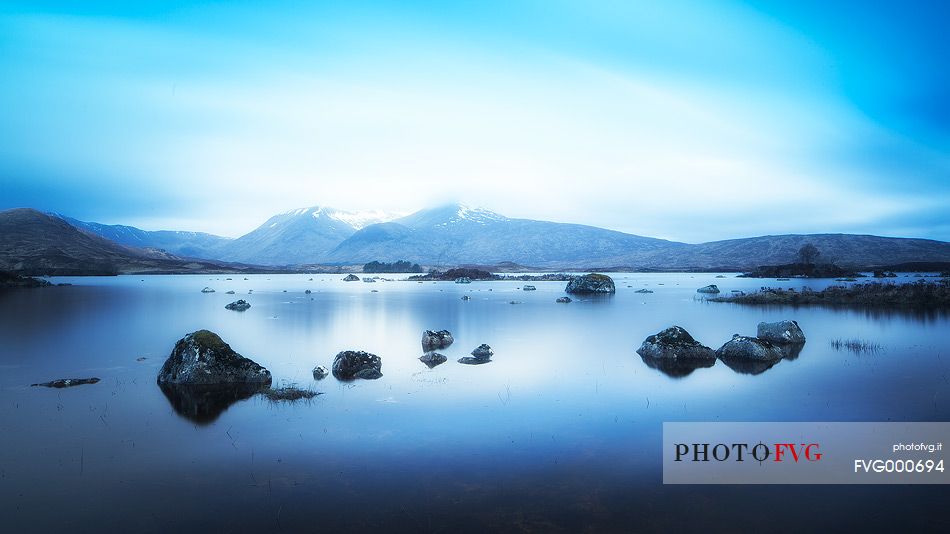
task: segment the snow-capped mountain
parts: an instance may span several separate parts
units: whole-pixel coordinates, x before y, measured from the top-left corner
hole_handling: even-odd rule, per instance
[[[295,209],[271,217],[255,230],[229,243],[218,251],[217,259],[265,265],[284,265],[314,263],[320,262],[326,253],[357,231],[367,226],[391,220],[397,216],[381,211],[351,212],[328,207],[315,206]]]
[[[484,209],[472,208],[462,204],[451,204],[417,212],[389,223],[369,226],[353,234],[326,255],[324,262],[362,263],[374,260],[383,261],[406,260],[419,263],[448,265],[472,263],[492,264],[508,261],[531,266],[594,262],[626,253],[641,252],[683,245],[678,243],[628,234],[589,226],[510,218]]]

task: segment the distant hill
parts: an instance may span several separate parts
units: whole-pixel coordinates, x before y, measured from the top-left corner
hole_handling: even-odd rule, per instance
[[[248,266],[236,266],[212,261],[184,259],[155,249],[141,249],[124,246],[89,232],[80,230],[61,217],[26,208],[8,210],[0,212],[0,270],[11,271],[27,275],[71,275],[114,274],[140,272],[239,272],[247,270]]]
[[[781,265],[797,261],[797,252],[806,243],[814,244],[820,252],[819,261],[825,263],[834,263],[843,268],[862,269],[907,262],[930,261],[950,261],[950,243],[923,239],[882,237],[866,235],[836,234],[820,234],[766,236],[710,242],[644,254],[636,253],[613,258],[610,264],[650,268],[695,270],[716,267],[732,270],[745,270],[764,265]]]
[[[175,231],[147,231],[132,226],[120,225],[109,225],[98,223],[81,221],[74,218],[56,214],[77,228],[94,234],[119,244],[131,247],[160,249],[176,255],[199,258],[215,258],[220,256],[220,250],[234,240],[232,239],[201,232]]]

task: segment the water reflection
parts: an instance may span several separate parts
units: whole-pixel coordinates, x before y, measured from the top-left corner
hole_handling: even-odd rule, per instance
[[[656,358],[640,355],[641,358],[648,367],[655,369],[672,378],[682,378],[689,375],[699,368],[708,368],[714,365],[716,360],[712,359],[707,360],[701,359],[688,359],[688,360],[668,358]]]
[[[725,365],[737,373],[753,375],[759,375],[770,369],[783,359],[778,359],[773,361],[753,360],[745,358],[723,357],[719,357]]]
[[[235,403],[248,399],[262,390],[264,386],[257,384],[201,385],[184,385],[158,384],[162,391],[177,414],[199,425],[208,425],[218,419],[222,413]]]

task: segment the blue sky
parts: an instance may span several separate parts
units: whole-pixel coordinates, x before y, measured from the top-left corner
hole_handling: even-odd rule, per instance
[[[513,216],[573,222],[691,242],[776,233],[848,232],[950,239],[950,72],[946,61],[950,7],[944,2],[574,2],[550,1],[452,2],[6,2],[0,5],[0,208],[29,206],[102,222],[241,235],[277,212],[308,205],[407,212],[453,199]]]

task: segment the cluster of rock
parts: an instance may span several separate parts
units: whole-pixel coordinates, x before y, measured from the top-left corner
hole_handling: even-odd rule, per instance
[[[677,377],[686,376],[699,367],[711,367],[718,359],[737,372],[756,374],[763,372],[783,358],[795,359],[805,342],[804,334],[796,321],[785,320],[773,323],[759,322],[756,337],[744,336],[736,334],[716,351],[696,341],[683,327],[673,326],[646,338],[637,352],[648,366]]]
[[[597,273],[591,273],[585,275],[573,277],[569,280],[565,290],[566,293],[579,294],[611,294],[616,292],[614,281],[609,276]]]

